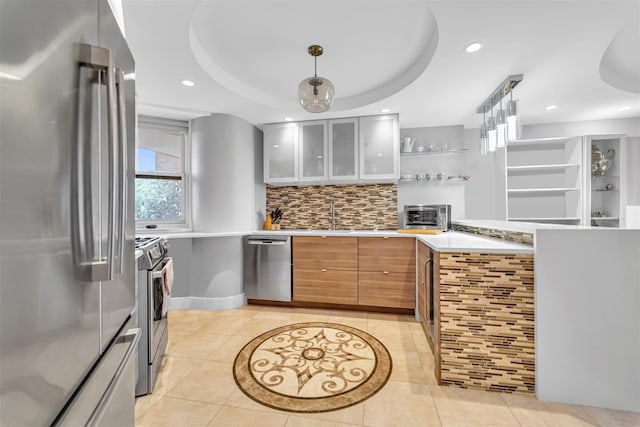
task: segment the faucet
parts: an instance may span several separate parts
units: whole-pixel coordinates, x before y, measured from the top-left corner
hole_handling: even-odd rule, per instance
[[[329,213],[331,217],[331,230],[336,230],[336,220],[335,215],[336,213],[334,203],[332,200],[330,203],[330,208]]]

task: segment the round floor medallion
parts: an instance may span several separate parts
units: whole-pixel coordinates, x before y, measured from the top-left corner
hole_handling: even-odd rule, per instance
[[[392,363],[389,353],[382,343],[366,332],[344,325],[320,322],[290,324],[267,332],[251,340],[237,355],[234,364],[234,378],[241,390],[255,401],[273,408],[294,412],[317,412],[330,411],[347,407],[365,400],[381,389],[388,380],[391,373]]]

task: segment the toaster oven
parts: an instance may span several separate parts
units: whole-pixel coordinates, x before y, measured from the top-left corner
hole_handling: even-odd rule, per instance
[[[445,204],[438,205],[404,205],[404,220],[405,228],[412,229],[432,229],[448,231],[451,227],[451,205]]]

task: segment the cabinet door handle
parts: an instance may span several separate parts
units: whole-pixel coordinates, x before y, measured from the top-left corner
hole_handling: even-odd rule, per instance
[[[426,259],[423,265],[424,277],[425,285],[426,287],[427,275],[427,266],[430,261],[431,261],[431,257],[430,257]]]
[[[326,272],[327,270],[328,269],[324,268],[320,270],[323,272]]]
[[[387,236],[383,236],[384,239],[388,239],[391,237]]]
[[[323,239],[326,239],[328,237],[324,235],[320,237]]]
[[[383,274],[389,274],[389,271],[383,271]]]

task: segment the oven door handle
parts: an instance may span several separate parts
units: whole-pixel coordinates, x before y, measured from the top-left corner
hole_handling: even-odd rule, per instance
[[[151,275],[152,279],[158,279],[163,278],[167,270],[166,266],[167,262],[173,258],[169,257],[166,257],[162,262],[162,269],[160,270],[154,271],[153,270]]]

